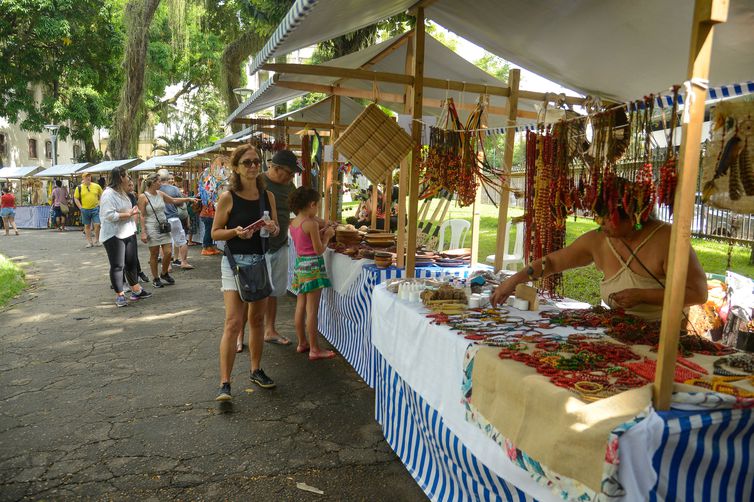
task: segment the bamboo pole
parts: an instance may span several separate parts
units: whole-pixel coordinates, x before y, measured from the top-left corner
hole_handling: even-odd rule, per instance
[[[515,143],[515,133],[513,129],[507,129],[505,135],[505,142],[503,160],[503,182],[500,194],[500,198],[498,216],[498,221],[494,267],[496,272],[502,269],[503,265],[503,257],[506,252],[506,244],[509,236],[506,232],[510,194],[510,176]],[[509,86],[511,91],[508,104],[509,112],[507,126],[515,126],[518,107],[518,91],[520,80],[520,69],[512,69],[509,73]]]
[[[674,221],[672,226],[668,256],[668,272],[665,285],[657,369],[653,389],[654,405],[657,410],[666,410],[670,408],[682,311],[684,304],[690,245],[690,233],[697,180],[706,94],[706,87],[692,82],[708,79],[714,29],[714,25],[727,21],[728,0],[696,0],[694,12],[687,77],[691,83],[691,95],[685,96],[684,103],[686,107],[682,124],[682,139],[679,160],[679,176],[674,205]]]
[[[413,92],[412,127],[412,138],[415,143],[411,153],[411,173],[409,187],[408,232],[408,239],[406,255],[405,277],[415,277],[415,259],[417,244],[417,220],[419,185],[419,168],[421,137],[422,130],[420,120],[422,116],[424,64],[425,30],[424,8],[420,6],[416,10],[415,45],[415,50],[413,74],[414,78]]]
[[[371,217],[370,228],[377,229],[377,220],[378,198],[378,189],[379,185],[375,183],[372,184],[371,205]]]
[[[393,185],[392,180],[393,174],[392,169],[388,171],[386,176],[384,193],[383,196],[383,203],[385,215],[384,220],[383,228],[385,232],[390,232],[390,220],[392,204],[392,187]]]
[[[406,241],[406,233],[407,199],[409,188],[410,169],[407,156],[401,162],[399,168],[399,184],[398,219],[396,231],[397,236],[396,249],[396,264],[399,269],[405,267]],[[406,55],[404,65],[404,74],[413,74],[414,62],[414,47],[415,33],[413,33],[406,38]],[[404,114],[413,115],[413,86],[407,85],[404,90]]]

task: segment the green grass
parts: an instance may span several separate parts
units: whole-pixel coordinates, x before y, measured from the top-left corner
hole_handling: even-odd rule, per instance
[[[595,304],[600,302],[599,285],[602,275],[593,265],[564,272],[564,295],[570,298]],[[725,274],[729,245],[725,243],[694,238],[692,245],[706,273]],[[480,205],[480,248],[478,256],[480,262],[484,262],[487,256],[495,253],[498,216],[498,209],[492,205]],[[750,247],[732,246],[730,270],[749,277],[754,277],[754,265],[749,264]],[[582,218],[569,218],[566,228],[566,244],[570,243],[585,232],[597,228],[592,219]],[[458,218],[472,220],[472,207],[460,208],[453,203],[444,219]],[[344,204],[343,217],[354,215],[357,202]],[[524,213],[521,208],[511,207],[508,216],[518,216]],[[516,232],[511,228],[509,242],[514,242]],[[439,201],[434,201],[430,207],[429,216],[433,212]],[[471,245],[468,237],[465,245]]]
[[[23,290],[26,284],[24,272],[20,266],[3,255],[0,254],[0,307],[6,304],[14,297]]]

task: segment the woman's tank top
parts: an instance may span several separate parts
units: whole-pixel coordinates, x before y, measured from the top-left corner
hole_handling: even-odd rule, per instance
[[[244,199],[231,191],[233,203],[230,213],[226,228],[231,229],[239,226],[245,227],[253,223],[261,218],[264,210],[269,211],[271,215],[271,208],[268,194],[264,190],[265,204],[264,209],[260,209],[259,199],[253,200]],[[232,254],[264,254],[260,232],[256,231],[250,239],[242,239],[238,237],[228,240],[226,244],[229,248]]]
[[[297,256],[316,256],[311,237],[305,232],[301,226],[297,227],[289,226],[290,233],[296,248]]]
[[[629,266],[634,256],[630,256],[627,261],[624,261],[614,248],[610,240],[606,239],[609,247],[622,267],[610,278],[603,278],[600,284],[601,297],[603,302],[612,308],[616,308],[611,299],[610,294],[633,288],[644,289],[664,289],[654,279],[640,275],[631,270]],[[661,319],[662,315],[662,306],[643,304],[638,304],[629,309],[624,309],[628,313],[652,321]],[[638,253],[641,248],[663,225],[657,225],[633,251],[634,255]],[[659,279],[663,280],[666,278],[662,277]]]

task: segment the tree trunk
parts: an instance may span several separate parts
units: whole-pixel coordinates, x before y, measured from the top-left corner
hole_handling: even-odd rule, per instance
[[[142,121],[137,120],[137,116],[142,110],[143,105],[142,101],[144,89],[146,58],[149,28],[160,0],[129,0],[126,5],[124,17],[126,27],[127,39],[124,57],[125,77],[119,105],[116,112],[113,127],[110,132],[109,151],[113,159],[125,159],[136,155],[140,130],[138,126]]]
[[[264,42],[261,36],[250,30],[245,32],[237,39],[228,45],[224,50],[221,59],[221,93],[226,105],[228,116],[239,106],[239,101],[233,90],[241,86],[242,79],[241,64],[250,56],[258,51]],[[234,132],[240,131],[241,126],[231,124],[231,127]]]

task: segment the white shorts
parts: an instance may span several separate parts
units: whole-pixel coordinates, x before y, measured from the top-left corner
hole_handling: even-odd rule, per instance
[[[176,247],[180,247],[186,245],[187,241],[183,226],[180,220],[176,217],[167,219],[171,226],[171,233],[170,233],[173,245]]]
[[[287,290],[288,272],[288,262],[289,246],[286,245],[276,251],[267,253],[268,267],[270,273],[272,284],[272,291],[271,296],[276,297],[280,297],[285,295]]]

